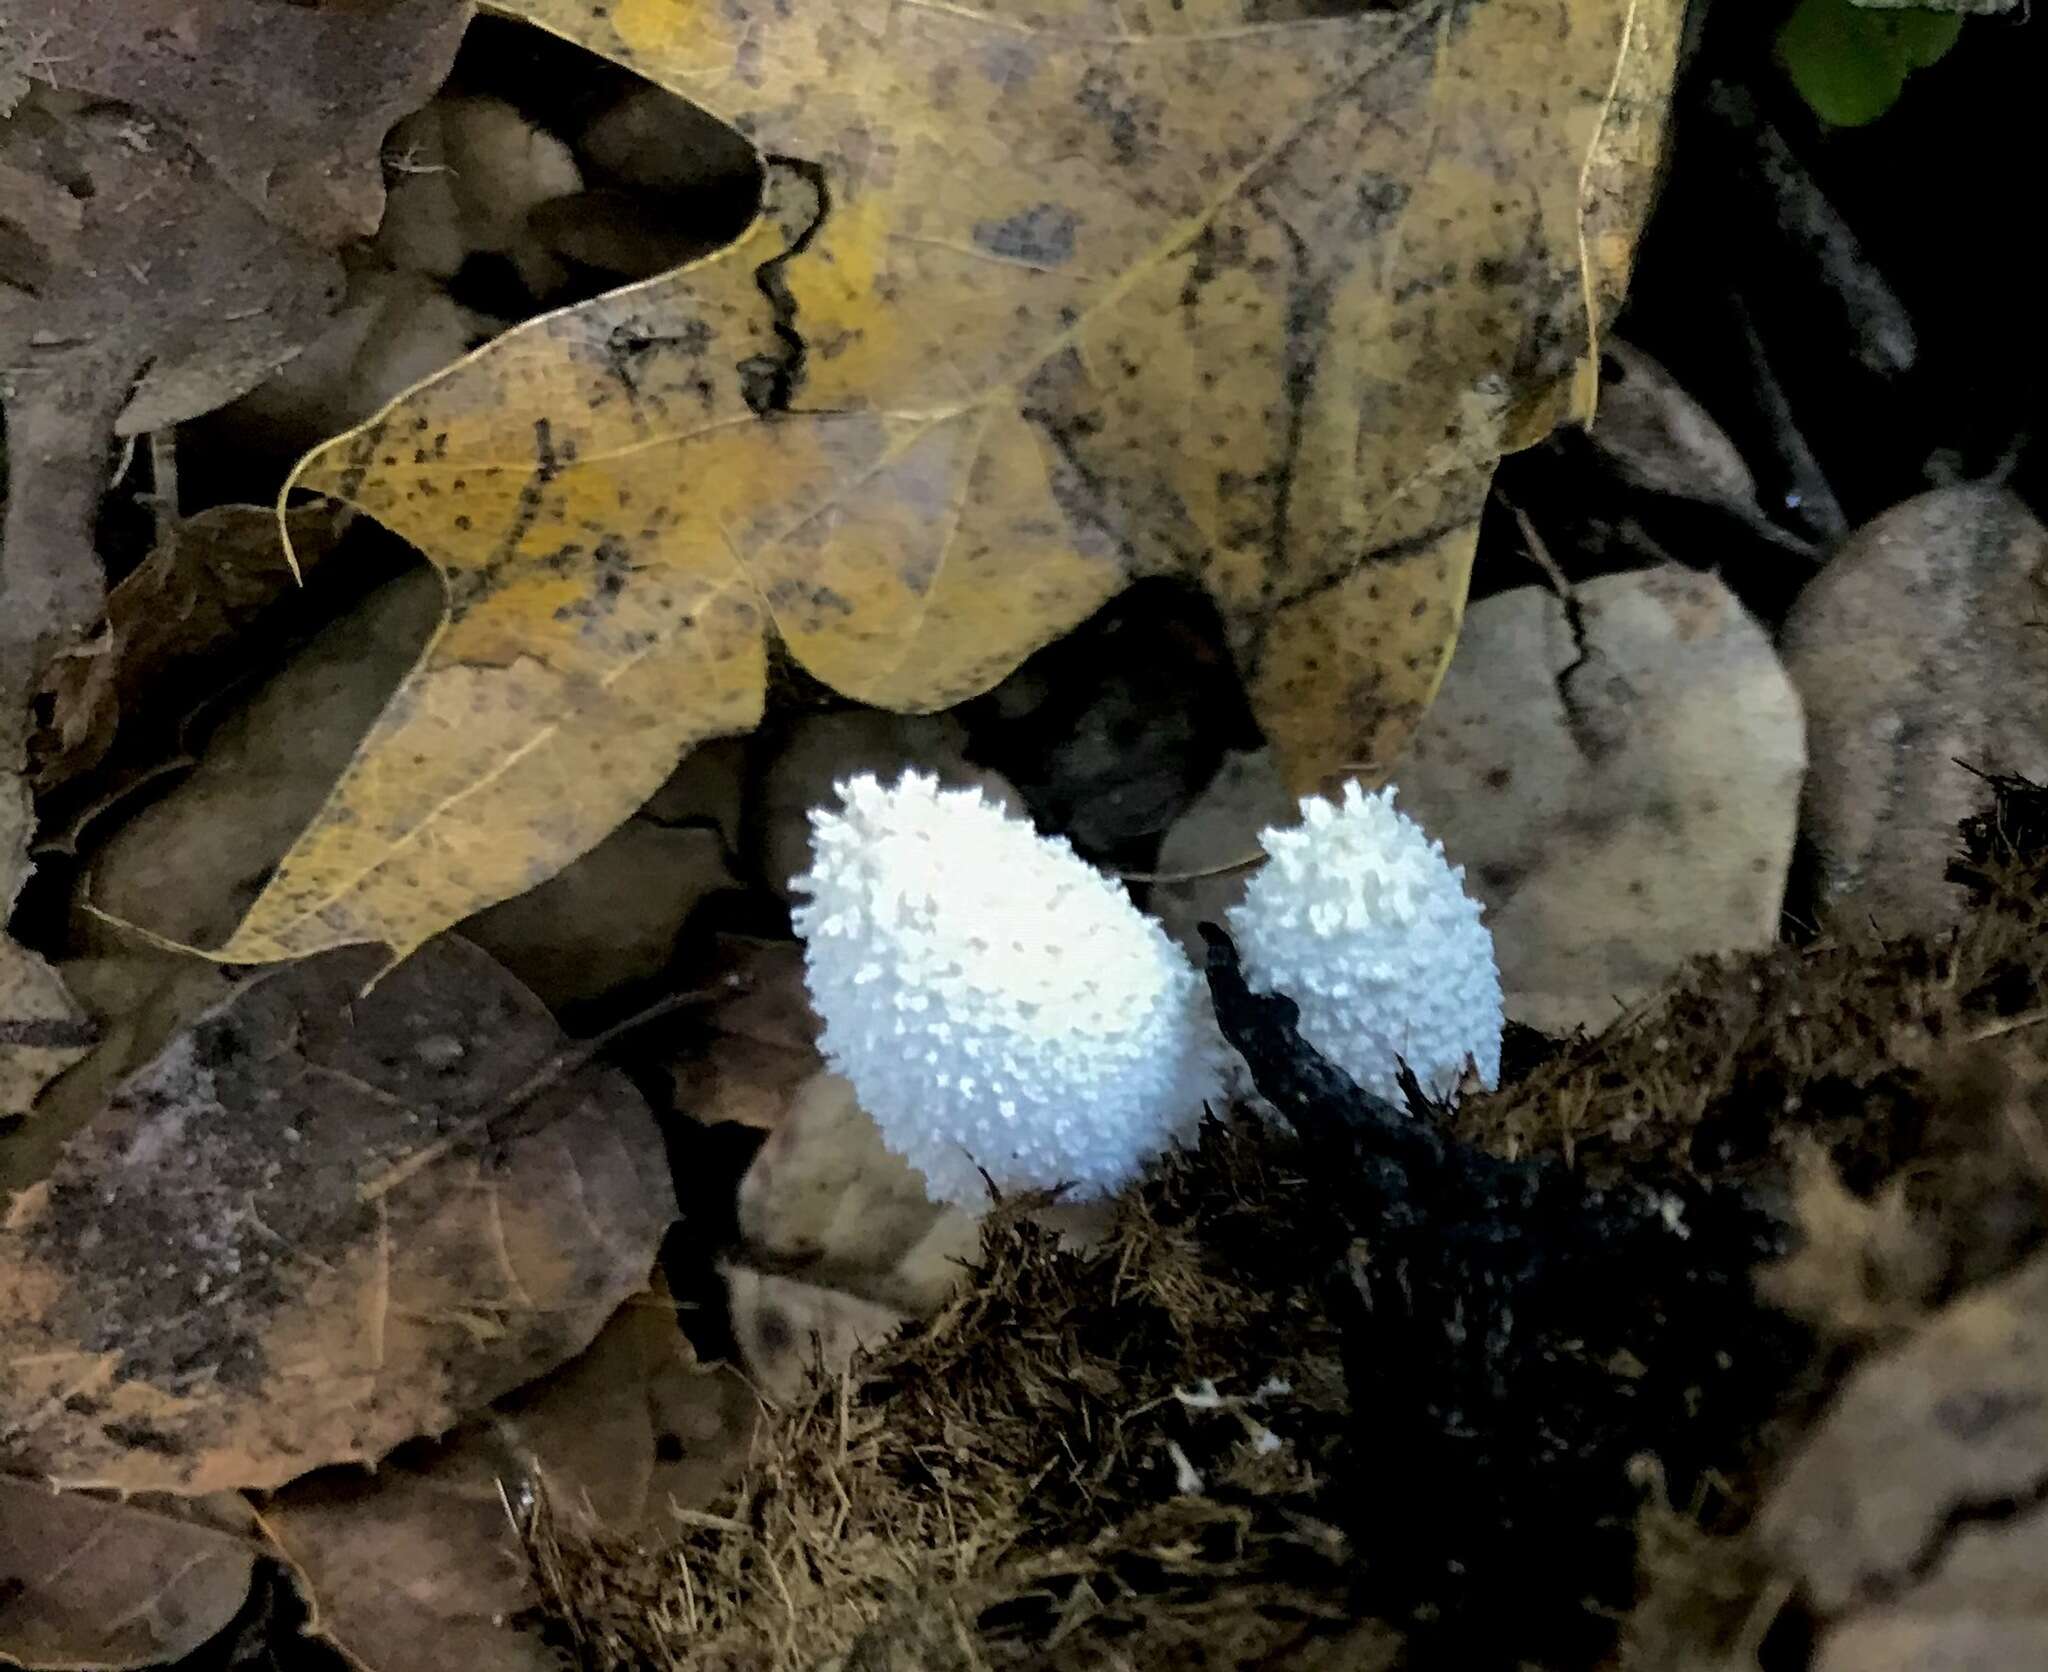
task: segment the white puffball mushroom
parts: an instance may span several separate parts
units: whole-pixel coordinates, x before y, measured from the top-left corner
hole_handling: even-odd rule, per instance
[[[935,778],[907,771],[892,788],[865,774],[837,786],[841,807],[813,810],[813,866],[791,888],[809,899],[792,914],[805,943],[807,980],[828,1065],[848,1080],[890,1147],[923,1172],[932,1197],[972,1207],[989,1199],[982,1172],[1003,1191],[1073,1185],[1073,1200],[1110,1194],[1171,1143],[1196,1131],[1204,1102],[1218,1096],[1220,1045],[1206,986],[1177,945],[1114,884],[1075,855],[1065,840],[1044,838],[972,789],[942,790]]]
[[[1463,891],[1463,874],[1416,822],[1394,809],[1392,788],[1368,795],[1355,780],[1345,784],[1341,804],[1320,798],[1304,799],[1300,826],[1261,833],[1268,860],[1227,915],[1249,984],[1256,992],[1281,992],[1298,1003],[1300,1036],[1362,1087],[1400,1105],[1398,1063],[1405,1060],[1424,1089],[1439,1099],[1453,1095],[1470,1060],[1485,1086],[1497,1084],[1504,1017],[1502,991],[1491,935],[1481,921],[1481,906]]]

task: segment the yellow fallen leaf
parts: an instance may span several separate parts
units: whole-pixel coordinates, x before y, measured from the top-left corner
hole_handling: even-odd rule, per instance
[[[981,691],[1140,575],[1183,575],[1216,599],[1259,716],[1297,782],[1392,755],[1434,693],[1455,636],[1484,487],[1499,451],[1537,438],[1564,413],[1626,268],[1673,61],[1679,0],[1423,0],[1338,14],[1306,0],[1012,0],[975,8],[917,0],[506,0],[502,7],[610,57],[723,117],[771,155],[763,216],[716,258],[519,328],[302,461],[293,483],[355,504],[425,549],[449,584],[448,622],[220,956],[254,962],[363,939],[407,949],[475,908],[537,883],[629,814],[694,742],[757,723],[770,629],[811,674],[864,703],[934,710]]]

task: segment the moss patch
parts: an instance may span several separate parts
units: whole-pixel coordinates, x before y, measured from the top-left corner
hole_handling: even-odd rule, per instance
[[[1308,1187],[1283,1140],[1250,1122],[1208,1128],[1199,1147],[1121,1201],[1113,1233],[1094,1251],[1067,1251],[1026,1213],[1044,1199],[1020,1200],[990,1218],[980,1263],[957,1300],[765,1426],[748,1476],[717,1518],[696,1518],[671,1546],[654,1549],[600,1543],[541,1506],[529,1530],[534,1560],[559,1623],[590,1665],[704,1668],[1101,1666],[1112,1647],[1142,1641],[1147,1665],[1228,1668],[1289,1650],[1331,1625],[1348,1625],[1346,1542],[1320,1504],[1342,1436],[1345,1401],[1336,1335],[1286,1226],[1308,1211]]]

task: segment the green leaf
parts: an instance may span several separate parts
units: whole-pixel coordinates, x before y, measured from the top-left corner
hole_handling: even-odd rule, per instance
[[[1804,100],[1824,122],[1841,127],[1863,126],[1881,116],[1897,99],[1909,74],[1937,62],[1954,44],[1963,22],[1959,14],[1916,9],[1876,11],[1860,9],[1845,0],[1802,0],[1780,29],[1775,46],[1778,59]]]

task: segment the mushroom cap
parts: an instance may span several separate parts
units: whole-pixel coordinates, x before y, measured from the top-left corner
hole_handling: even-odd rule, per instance
[[[1226,916],[1252,989],[1283,993],[1298,1004],[1301,1037],[1366,1089],[1399,1104],[1398,1063],[1406,1061],[1424,1089],[1440,1099],[1454,1095],[1469,1060],[1486,1086],[1497,1084],[1505,1009],[1492,938],[1481,919],[1481,906],[1463,890],[1464,869],[1449,864],[1441,844],[1393,806],[1393,788],[1367,794],[1355,780],[1345,784],[1341,801],[1306,798],[1299,826],[1260,835],[1269,858]]]
[[[791,886],[807,900],[792,915],[806,946],[806,976],[828,1065],[848,1080],[890,1147],[920,1169],[934,1198],[970,1205],[986,1201],[989,1183],[1004,1191],[1070,1185],[1077,1200],[1115,1191],[1172,1141],[1193,1135],[1205,1101],[1218,1097],[1221,1048],[1205,984],[1167,933],[1060,839],[1043,837],[972,789],[941,789],[933,777],[907,772],[890,788],[865,774],[837,786],[841,806],[812,811],[813,866]]]

